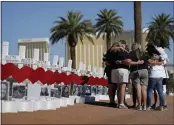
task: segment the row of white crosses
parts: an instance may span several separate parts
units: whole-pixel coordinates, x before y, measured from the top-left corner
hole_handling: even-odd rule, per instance
[[[101,77],[103,76],[103,68],[101,67],[93,67],[93,72],[91,69],[91,65],[88,65],[88,67],[85,66],[87,65],[82,62],[79,63],[79,67],[76,71],[76,69],[72,69],[72,60],[68,60],[68,62],[67,67],[64,67],[64,58],[62,57],[58,57],[58,55],[54,55],[53,57],[53,61],[52,65],[50,64],[49,57],[49,53],[44,53],[44,61],[40,61],[39,58],[39,49],[34,49],[33,58],[26,58],[25,56],[26,50],[26,46],[19,46],[19,55],[9,55],[9,43],[7,42],[2,42],[2,63],[4,64],[9,62],[17,64],[19,68],[23,67],[23,65],[29,65],[34,69],[36,69],[38,67],[43,67],[45,70],[50,69],[53,71],[57,70],[61,72],[61,71],[68,72],[66,71],[73,72],[77,72],[78,75],[87,74],[88,74],[88,76]]]
[[[95,67],[94,65],[93,70],[92,72],[91,67],[91,65],[88,65],[87,70],[87,71],[89,75],[93,75],[95,77],[102,77],[103,75],[103,68],[101,67]],[[79,65],[79,71],[82,71],[83,74],[86,70],[86,64],[85,64],[82,62],[80,62]]]

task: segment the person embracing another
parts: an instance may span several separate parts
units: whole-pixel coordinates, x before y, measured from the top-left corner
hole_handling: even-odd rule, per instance
[[[160,47],[155,47],[155,49],[159,52],[161,60],[163,61],[163,68],[164,66],[163,71],[163,82],[162,80],[163,86],[163,91],[164,89],[165,88],[168,81],[169,75],[167,70],[166,65],[168,65],[169,60],[168,56],[165,52],[164,48]],[[157,104],[157,100],[158,94],[156,88],[154,90],[154,104],[152,106],[153,109],[155,109]],[[166,98],[164,98],[164,104],[163,109],[166,110],[167,110],[167,103]],[[164,96],[165,97],[165,93]]]
[[[128,67],[129,63],[128,54],[129,54],[126,48],[127,47],[126,42],[125,40],[120,40],[119,43],[119,48],[115,53],[114,58],[113,56],[114,60],[114,61],[111,73],[111,82],[117,84],[118,92],[117,101],[118,99],[118,108],[128,108],[125,105],[125,98],[126,90],[126,86],[129,82],[129,65]]]
[[[136,102],[133,103],[135,103],[134,105],[138,111],[139,110],[146,110],[147,91],[148,81],[148,58],[147,53],[141,50],[141,45],[138,43],[133,43],[132,46],[132,50],[129,54],[129,59],[131,60],[129,64],[130,64],[130,78],[132,82],[134,88],[136,89],[134,94],[136,93],[137,94],[132,96],[138,97],[137,98],[138,104],[137,108],[136,106]]]
[[[149,52],[150,55],[151,53],[151,58],[148,61],[150,65],[150,69],[149,72],[150,72],[149,76],[149,80],[147,96],[147,110],[150,110],[151,108],[152,95],[155,88],[157,91],[159,96],[160,104],[156,109],[159,110],[163,111],[164,107],[164,102],[165,104],[164,100],[163,85],[162,85],[164,74],[164,65],[163,67],[164,62],[161,58],[159,53],[154,46],[152,46],[156,52],[157,53],[152,53]]]
[[[110,101],[109,105],[107,106],[112,107],[116,107],[115,98],[116,91],[117,89],[117,85],[111,81],[111,72],[114,67],[113,68],[114,61],[115,63],[115,58],[114,58],[116,53],[115,52],[119,49],[119,45],[120,44],[116,43],[111,46],[111,47],[104,56],[103,58],[103,62],[104,61],[106,66],[104,71],[104,75],[105,73],[108,79],[108,93]]]

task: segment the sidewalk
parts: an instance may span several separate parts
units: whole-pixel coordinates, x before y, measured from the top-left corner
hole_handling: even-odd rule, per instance
[[[101,105],[77,104],[73,106],[69,106],[65,108],[61,108],[54,111],[41,111],[29,113],[14,113],[2,114],[2,124],[129,124],[173,124],[174,120],[174,109],[173,96],[169,96],[171,97],[167,97],[168,105],[168,110],[163,112],[159,111],[153,111],[155,110],[149,111],[137,111],[133,109],[121,109],[106,107],[107,103],[105,102],[101,103]],[[128,103],[129,104],[131,104],[131,102],[129,98]]]

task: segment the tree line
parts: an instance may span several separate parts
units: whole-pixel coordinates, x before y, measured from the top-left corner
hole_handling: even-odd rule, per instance
[[[91,19],[84,20],[84,15],[79,11],[68,11],[66,17],[59,17],[59,19],[55,21],[55,26],[53,26],[50,30],[51,35],[50,40],[52,45],[58,42],[62,39],[65,38],[68,43],[70,47],[70,54],[72,61],[72,68],[75,68],[76,63],[75,60],[75,48],[78,42],[78,38],[82,43],[84,38],[87,38],[90,42],[94,43],[93,38],[92,36],[96,36],[96,38],[102,37],[102,38],[106,40],[107,50],[111,47],[112,43],[111,38],[115,38],[119,35],[124,32],[122,17],[118,15],[117,11],[113,9],[107,10],[109,9],[103,9],[97,14],[96,23],[97,24],[92,24],[92,23]],[[148,25],[148,32],[146,40],[149,43],[165,48],[169,48],[169,41],[171,38],[174,39],[174,18],[167,14],[163,13],[162,14],[156,15],[152,18],[152,20]],[[142,46],[142,28],[141,26],[142,22],[141,6],[141,2],[137,1],[135,2],[134,3],[134,35],[135,41],[133,42],[141,43]]]

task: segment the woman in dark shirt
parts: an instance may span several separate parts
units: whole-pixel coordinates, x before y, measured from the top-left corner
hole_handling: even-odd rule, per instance
[[[130,67],[130,78],[132,81],[133,85],[136,89],[136,94],[138,103],[137,110],[146,110],[147,91],[148,79],[148,57],[147,57],[145,52],[141,51],[141,45],[137,43],[134,43],[132,46],[132,48],[135,48],[130,52],[129,57],[130,60],[131,58]],[[142,99],[143,97],[143,102],[142,102],[143,104],[141,104]],[[141,106],[143,105],[143,107]]]

